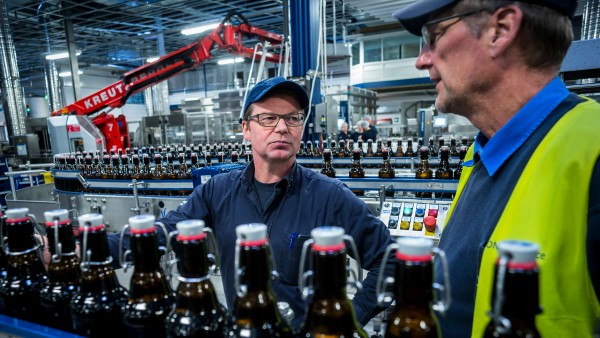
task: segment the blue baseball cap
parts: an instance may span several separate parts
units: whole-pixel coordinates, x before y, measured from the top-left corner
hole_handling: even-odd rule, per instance
[[[393,16],[411,33],[421,37],[421,29],[433,14],[456,4],[461,0],[420,0],[393,13]],[[577,4],[577,0],[522,0],[519,2],[529,3],[550,8],[568,16],[572,20],[574,15]]]
[[[293,81],[287,80],[283,77],[273,77],[259,82],[250,90],[241,112],[240,124],[249,106],[253,103],[260,101],[264,98],[268,97],[270,93],[277,92],[279,93],[286,92],[295,96],[299,102],[302,110],[303,109],[307,108],[309,104],[308,94],[303,87]]]

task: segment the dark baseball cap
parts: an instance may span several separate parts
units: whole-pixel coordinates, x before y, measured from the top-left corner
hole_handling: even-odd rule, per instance
[[[309,99],[307,93],[304,88],[295,82],[288,80],[283,77],[274,77],[259,82],[251,89],[247,97],[240,115],[243,117],[246,111],[251,104],[259,101],[269,96],[269,94],[276,90],[279,92],[286,91],[295,96],[299,102],[301,109],[307,108],[309,104]]]
[[[393,16],[411,33],[421,37],[421,27],[426,24],[431,15],[439,11],[457,4],[461,0],[420,0],[393,13]],[[522,0],[519,2],[529,3],[550,8],[568,16],[572,20],[574,15],[577,4],[577,0]]]

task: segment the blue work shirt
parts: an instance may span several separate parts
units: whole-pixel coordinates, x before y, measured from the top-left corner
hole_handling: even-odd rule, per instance
[[[364,326],[378,311],[375,292],[378,272],[386,247],[393,241],[386,226],[370,212],[367,206],[339,181],[295,164],[289,174],[273,188],[279,192],[263,210],[254,181],[254,166],[252,161],[246,169],[217,175],[204,184],[197,187],[184,203],[158,221],[163,222],[169,231],[175,230],[177,221],[189,219],[201,219],[213,230],[219,249],[221,274],[228,308],[232,310],[235,296],[234,279],[234,267],[236,234],[235,229],[237,225],[257,222],[267,224],[269,241],[276,261],[276,268],[280,276],[279,280],[273,282],[272,287],[279,300],[288,302],[295,314],[292,326],[299,328],[304,319],[306,305],[297,286],[301,252],[304,241],[310,238],[310,231],[316,227],[325,225],[342,227],[355,240],[363,269],[370,271],[363,282],[363,290],[354,296],[353,304],[357,320]],[[115,257],[118,250],[118,236],[109,236],[111,251]],[[387,274],[391,275],[390,268],[390,263]]]

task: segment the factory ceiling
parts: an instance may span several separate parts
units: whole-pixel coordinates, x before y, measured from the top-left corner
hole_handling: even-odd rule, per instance
[[[164,42],[164,52],[169,53],[189,44],[198,39],[199,35],[186,36],[181,34],[181,30],[198,24],[220,22],[231,9],[245,16],[251,25],[280,34],[284,33],[282,16],[285,0],[155,0],[135,1],[113,0],[49,0],[45,1],[17,0],[3,0],[8,21],[17,56],[18,67],[22,78],[42,72],[46,54],[67,51],[66,19],[70,19],[75,47],[81,54],[78,58],[79,68],[113,68],[124,72],[142,65],[146,58],[159,55],[160,36]],[[391,16],[392,12],[402,6],[414,2],[414,0],[326,0],[328,41],[351,42],[362,34],[363,30],[374,31],[401,27]]]

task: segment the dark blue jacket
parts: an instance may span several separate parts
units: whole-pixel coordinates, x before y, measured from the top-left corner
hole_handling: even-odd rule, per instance
[[[327,225],[342,227],[355,240],[363,269],[371,271],[363,282],[363,291],[355,295],[353,302],[357,320],[364,325],[381,309],[377,307],[375,291],[377,275],[385,249],[392,241],[389,231],[381,221],[372,214],[364,203],[339,181],[298,165],[276,186],[282,188],[280,193],[263,212],[254,183],[254,167],[251,163],[245,170],[238,170],[212,177],[208,182],[196,188],[184,203],[161,219],[169,231],[175,230],[176,222],[187,219],[202,219],[214,232],[219,249],[222,278],[228,307],[232,310],[235,294],[234,285],[235,229],[237,225],[256,222],[265,223],[268,227],[269,241],[273,251],[280,276],[279,281],[273,283],[273,288],[280,301],[287,301],[295,313],[294,325],[297,329],[304,319],[305,305],[298,287],[298,275],[300,258],[303,242],[310,238],[310,231],[317,226]],[[112,235],[109,239],[112,254],[118,251],[118,236]]]

